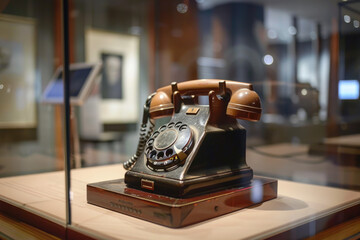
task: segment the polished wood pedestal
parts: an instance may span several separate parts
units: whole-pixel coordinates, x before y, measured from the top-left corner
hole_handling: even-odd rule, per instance
[[[89,184],[87,186],[87,201],[92,204],[115,211],[138,218],[162,225],[175,228],[182,227],[220,216],[234,211],[272,199],[277,197],[277,180],[260,177],[254,177],[251,185],[247,187],[229,189],[193,197],[185,198],[174,198],[142,191],[127,187],[123,179],[113,180]]]

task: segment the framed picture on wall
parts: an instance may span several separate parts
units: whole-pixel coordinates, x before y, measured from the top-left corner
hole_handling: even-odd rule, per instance
[[[4,15],[0,15],[0,108],[2,113],[0,115],[0,129],[36,128],[37,123],[35,87],[36,57],[36,28],[34,19]]]
[[[100,114],[100,119],[103,124],[112,124],[133,123],[138,121],[138,99],[139,45],[139,38],[136,36],[122,34],[95,29],[87,29],[85,33],[85,49],[87,62],[97,62],[102,61],[103,66],[102,73],[102,77],[99,91],[101,95]]]

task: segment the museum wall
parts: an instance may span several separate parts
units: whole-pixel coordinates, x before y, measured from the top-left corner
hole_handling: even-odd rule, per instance
[[[33,40],[25,38],[24,43],[31,42],[30,49],[20,49],[20,51],[34,51],[31,59],[32,63],[33,69],[24,69],[23,63],[16,57],[22,57],[11,51],[12,56],[11,67],[21,67],[16,70],[29,71],[22,74],[31,79],[31,85],[25,85],[22,79],[13,78],[11,83],[7,81],[3,90],[10,88],[9,93],[0,95],[1,103],[1,108],[6,110],[2,114],[2,118],[13,115],[18,111],[34,115],[34,121],[30,126],[20,120],[17,124],[15,119],[14,124],[7,127],[2,126],[0,130],[0,152],[1,176],[13,175],[54,170],[62,165],[56,159],[55,137],[54,124],[54,107],[42,104],[40,98],[42,92],[52,76],[56,65],[61,63],[61,59],[56,59],[55,54],[55,20],[54,15],[55,11],[55,1],[34,1],[7,1],[3,2],[4,8],[1,12],[2,15],[9,16],[11,21],[18,21],[32,25],[31,31],[32,31]],[[10,98],[8,96],[11,92],[11,87],[16,97]],[[25,104],[32,105],[27,110]],[[21,52],[17,54],[27,54],[27,52]],[[6,69],[2,69],[3,73],[6,74]],[[44,159],[39,161],[39,156]],[[2,80],[6,79],[3,74]],[[14,39],[15,44],[18,40]],[[20,96],[28,96],[27,98]]]
[[[356,44],[359,37],[357,22],[356,3],[344,3],[339,5],[336,1],[326,4],[321,2],[312,3],[332,14],[316,14],[306,3],[303,8],[297,0],[289,4],[281,1],[272,3],[236,1],[195,1],[141,0],[131,1],[113,0],[99,1],[71,0],[69,7],[69,54],[71,63],[103,62],[102,78],[82,105],[72,107],[75,113],[79,144],[79,151],[82,167],[120,163],[128,159],[136,150],[144,102],[148,96],[158,88],[175,81],[179,82],[202,78],[226,79],[251,83],[262,100],[263,113],[260,123],[238,120],[247,130],[247,147],[254,149],[267,145],[286,144],[293,146],[306,146],[306,153],[317,153],[325,163],[328,157],[335,162],[344,158],[340,153],[329,153],[324,143],[328,138],[359,133],[359,99],[339,99],[339,81],[358,80],[357,66],[359,49]],[[62,62],[61,1],[33,1],[4,1],[1,6],[1,14],[14,18],[20,17],[33,24],[35,41],[32,47],[34,58],[31,73],[33,84],[30,89],[24,90],[22,85],[17,87],[18,96],[29,94],[31,114],[22,113],[32,126],[1,127],[0,149],[1,153],[2,176],[64,169],[64,118],[62,106],[43,103],[43,94],[56,69]],[[11,104],[24,101],[12,94],[12,103],[4,93],[0,98],[2,106],[7,112],[0,119],[3,123],[14,109]],[[104,84],[111,81],[107,70],[117,76],[116,85],[107,85],[108,90],[104,91]],[[207,98],[200,98],[200,104],[207,104]],[[169,119],[156,120],[158,126]],[[112,97],[106,96],[112,89],[115,93]],[[91,42],[94,36],[103,41]],[[23,38],[28,45],[32,40]],[[283,178],[292,179],[291,173]],[[269,176],[278,174],[268,171]],[[100,46],[105,48],[98,54]],[[8,55],[4,51],[3,60]],[[33,167],[28,168],[24,162]]]

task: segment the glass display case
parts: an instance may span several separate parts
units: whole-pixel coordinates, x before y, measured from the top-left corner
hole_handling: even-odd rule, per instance
[[[170,238],[178,234],[179,238],[284,238],[326,237],[337,229],[337,238],[357,237],[360,211],[360,124],[359,41],[360,1],[299,1],[141,0],[96,0],[9,1],[0,4],[0,104],[2,111],[0,119],[0,216],[6,227],[0,230],[0,236],[10,237],[11,220],[16,219],[56,237],[74,239]],[[203,107],[217,103],[226,108],[235,103],[224,93],[237,92],[221,80],[242,82],[261,99],[261,116],[259,121],[254,117],[226,120],[236,127],[240,126],[246,136],[227,141],[220,137],[209,140],[207,147],[199,150],[203,160],[189,178],[199,175],[199,169],[206,166],[207,172],[218,171],[214,176],[221,175],[221,161],[225,161],[234,173],[234,166],[224,160],[241,150],[241,167],[249,166],[254,176],[247,194],[248,208],[244,208],[241,193],[217,199],[211,192],[204,206],[198,198],[191,208],[187,197],[174,201],[161,197],[174,190],[174,185],[159,195],[148,194],[155,189],[153,180],[140,180],[145,192],[132,192],[142,200],[119,197],[107,198],[106,189],[96,193],[102,207],[89,204],[87,184],[123,179],[127,170],[123,166],[130,159],[143,158],[145,171],[161,169],[161,177],[169,175],[173,181],[177,165],[173,162],[173,150],[179,155],[191,155],[187,150],[169,149],[178,141],[170,134],[179,134],[185,127],[181,124],[173,132],[171,113],[154,116],[153,93],[168,85],[172,107],[179,101],[195,107],[186,109],[186,115],[196,115]],[[214,99],[210,97],[210,88],[200,94],[183,86],[196,79],[217,79]],[[179,229],[171,229],[151,222],[176,222],[175,213],[158,210],[177,204],[183,208],[178,212],[182,222],[197,224]],[[167,140],[162,143],[149,133],[156,143],[148,144],[145,129],[153,128],[164,136],[160,126],[167,126]],[[260,187],[258,179],[274,179],[278,182],[267,189]],[[277,187],[274,199],[265,202],[259,201]],[[201,216],[209,213],[217,217],[198,223]],[[154,221],[141,220],[150,208]],[[151,195],[155,200],[144,207],[141,201]],[[240,106],[253,114],[256,106]],[[181,95],[176,101],[175,93],[184,94],[185,90],[195,97]],[[179,156],[180,168],[188,163]],[[146,110],[153,121],[154,127],[147,120]],[[218,157],[216,149],[227,152]],[[189,139],[185,147],[193,148]],[[54,95],[59,98],[55,101],[48,99]],[[200,120],[194,126],[203,126]],[[213,125],[204,132],[214,130]],[[199,134],[191,127],[193,135]]]
[[[1,1],[0,6],[0,108],[0,157],[1,213],[7,215],[14,215],[13,206],[22,206],[16,214],[25,218],[27,210],[39,215],[46,215],[53,202],[58,202],[58,215],[65,217],[66,210],[64,199],[66,190],[63,179],[52,179],[58,174],[64,176],[64,150],[63,107],[59,104],[43,103],[42,94],[51,79],[57,67],[62,65],[61,18],[61,5],[59,1]],[[17,224],[7,225],[10,220],[2,215],[1,222],[0,238],[8,238],[7,233]],[[56,223],[62,225],[66,224],[65,218],[57,219]],[[32,177],[40,179],[44,176],[48,181],[31,180]],[[33,221],[35,227],[41,227],[41,222]],[[39,233],[38,237],[45,238],[49,235]],[[48,189],[47,193],[42,191]],[[24,238],[30,237],[25,235]]]

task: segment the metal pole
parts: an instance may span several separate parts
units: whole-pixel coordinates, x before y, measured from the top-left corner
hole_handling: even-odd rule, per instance
[[[70,113],[71,115],[70,108],[70,87],[69,64],[69,11],[68,0],[62,0],[63,28],[62,27],[63,37],[63,75],[64,97],[64,107],[65,111],[64,115],[65,123],[65,145],[64,143],[65,149],[65,184],[66,206],[66,224],[71,226],[71,211],[70,190],[71,192],[70,175],[71,162],[70,151],[71,153],[70,144]]]

